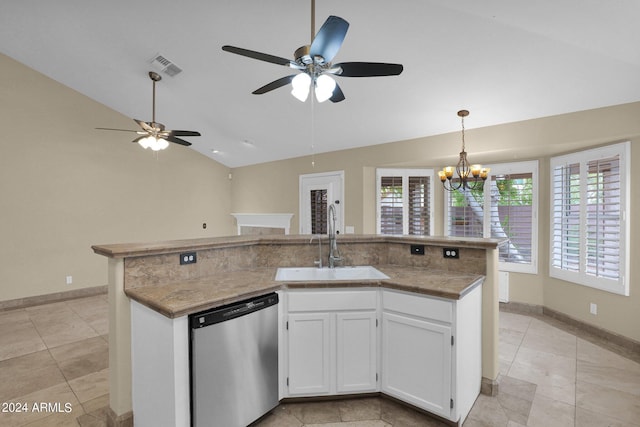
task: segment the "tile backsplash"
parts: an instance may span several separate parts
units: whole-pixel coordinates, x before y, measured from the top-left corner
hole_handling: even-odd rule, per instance
[[[311,243],[292,242],[260,243],[208,249],[197,251],[197,263],[180,266],[178,253],[125,258],[125,287],[130,288],[152,285],[157,285],[210,276],[224,272],[271,267],[312,267],[319,256],[318,242],[314,239]],[[486,250],[477,248],[459,248],[459,259],[444,259],[441,246],[425,245],[425,255],[415,255],[411,253],[411,245],[407,243],[364,241],[340,243],[338,239],[338,247],[342,260],[336,264],[339,266],[372,265],[393,265],[419,267],[442,271],[454,271],[463,273],[486,274]],[[325,237],[322,242],[322,256],[323,266],[327,265],[329,246]]]

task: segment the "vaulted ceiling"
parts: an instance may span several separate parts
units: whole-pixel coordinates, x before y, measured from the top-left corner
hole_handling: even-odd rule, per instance
[[[0,52],[87,96],[131,118],[151,120],[151,84],[146,71],[156,70],[150,61],[159,53],[183,70],[173,78],[165,74],[157,89],[157,119],[171,129],[200,130],[202,137],[187,138],[194,149],[230,167],[446,133],[459,130],[458,109],[467,108],[472,114],[464,121],[468,129],[631,102],[640,101],[640,3],[636,0],[538,0],[449,1],[441,0],[316,0],[316,30],[330,14],[339,16],[351,23],[346,39],[334,62],[361,61],[403,63],[405,72],[395,77],[337,78],[347,99],[339,103],[300,103],[286,87],[263,95],[251,95],[253,90],[292,71],[284,67],[223,52],[221,46],[228,44],[293,59],[294,50],[310,41],[310,0],[219,0],[211,1],[127,0],[102,1],[68,0],[46,1],[24,0],[0,2]],[[123,123],[106,123],[98,118],[87,126],[88,144],[95,127],[119,127]],[[113,139],[127,144],[132,138],[126,133],[113,132]]]

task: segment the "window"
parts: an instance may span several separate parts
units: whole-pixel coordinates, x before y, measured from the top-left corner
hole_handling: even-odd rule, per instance
[[[327,234],[327,217],[328,213],[327,198],[327,189],[318,189],[316,190],[310,190],[310,201],[311,223],[311,234]]]
[[[484,188],[475,190],[465,189],[461,189],[451,192],[447,192],[448,198],[447,204],[448,208],[448,235],[460,237],[483,237],[483,223]],[[455,186],[459,185],[459,179],[453,179],[451,183]]]
[[[447,220],[446,231],[449,236],[505,238],[509,240],[499,248],[499,268],[503,271],[537,273],[537,213],[538,161],[490,165],[491,173],[483,188],[472,190],[468,189],[445,193],[445,216]]]
[[[433,170],[429,169],[377,169],[377,234],[433,235],[432,213],[433,199]]]
[[[630,157],[630,142],[613,145],[551,158],[551,203],[550,276],[622,295],[628,295],[629,238],[626,220],[629,215],[629,180],[626,162]]]

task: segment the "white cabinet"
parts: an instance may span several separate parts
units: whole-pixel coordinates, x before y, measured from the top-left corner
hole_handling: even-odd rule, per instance
[[[377,316],[375,310],[365,312],[348,313],[342,312],[336,313],[336,325],[337,339],[336,354],[337,358],[336,363],[336,392],[341,393],[350,393],[377,390]]]
[[[460,424],[464,421],[480,391],[482,371],[481,358],[481,312],[482,286],[475,286],[458,301],[397,290],[363,288],[355,289],[310,289],[290,290],[286,293],[285,314],[287,327],[284,335],[282,381],[286,384],[281,397],[324,396],[373,392],[378,391]]]
[[[460,424],[464,421],[480,391],[482,373],[481,364],[481,286],[477,286],[459,300],[450,300],[398,291],[382,290],[382,378],[381,391],[406,402]]]
[[[288,378],[289,395],[303,395],[326,394],[330,392],[331,339],[332,319],[330,313],[293,313],[288,315],[288,357],[289,361]]]
[[[292,396],[310,396],[343,394],[378,391],[377,379],[378,365],[378,331],[377,324],[378,302],[377,291],[365,290],[353,291],[349,290],[311,291],[300,290],[287,292],[287,331],[285,339],[287,363],[284,381],[289,385],[284,395]]]
[[[383,312],[382,369],[382,392],[434,413],[448,418],[450,414],[451,384],[451,326],[438,324],[425,319],[414,318],[402,315]]]

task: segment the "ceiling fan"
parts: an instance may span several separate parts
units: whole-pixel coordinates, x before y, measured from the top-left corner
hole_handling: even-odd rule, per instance
[[[177,137],[182,136],[202,136],[199,132],[195,131],[175,130],[166,130],[163,124],[156,122],[155,117],[155,100],[156,82],[160,81],[162,77],[156,72],[150,71],[148,74],[153,83],[152,118],[152,122],[145,122],[137,119],[133,119],[143,130],[112,129],[114,128],[95,128],[101,130],[107,130],[131,132],[136,132],[139,136],[131,142],[138,142],[143,148],[150,148],[154,151],[162,150],[167,148],[170,142],[189,147],[191,143]]]
[[[221,47],[225,51],[263,61],[286,66],[300,71],[300,73],[286,76],[269,83],[255,90],[252,94],[263,94],[291,83],[293,88],[292,93],[296,98],[303,102],[307,99],[312,83],[317,101],[323,102],[328,99],[335,103],[345,100],[343,92],[332,76],[349,77],[367,77],[400,75],[404,67],[400,64],[369,62],[344,62],[335,64],[331,62],[340,48],[345,38],[349,25],[347,21],[337,16],[329,16],[314,38],[315,6],[315,0],[312,0],[311,15],[311,44],[300,47],[295,51],[293,60],[251,50],[228,45]]]

